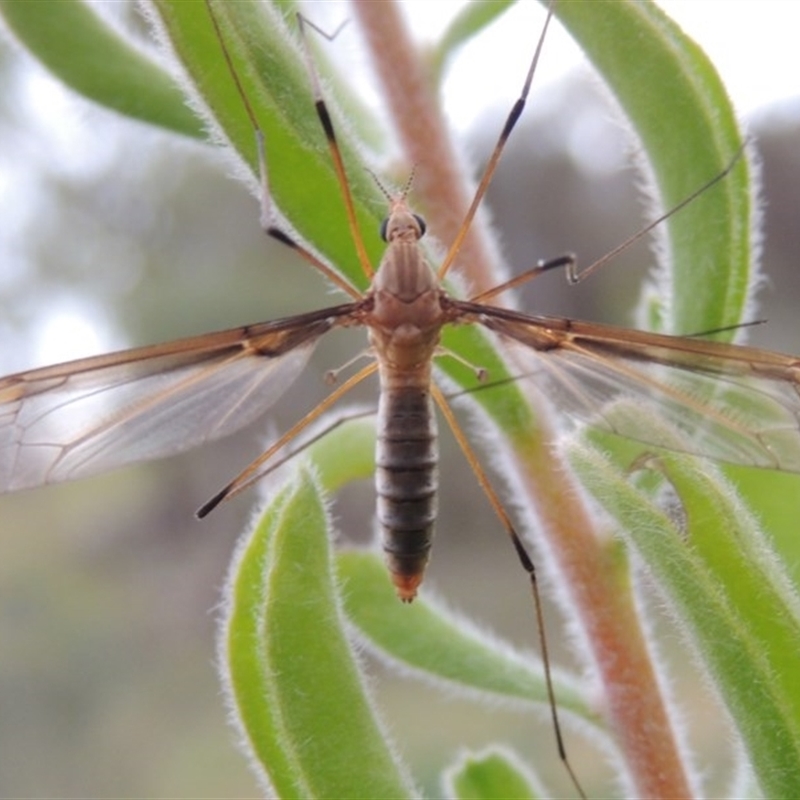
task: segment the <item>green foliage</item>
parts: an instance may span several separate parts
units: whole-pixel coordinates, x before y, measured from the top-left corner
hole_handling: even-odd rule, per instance
[[[220,653],[229,694],[254,767],[279,797],[338,797],[397,798],[411,796],[412,790],[402,776],[362,685],[356,660],[348,644],[333,583],[327,519],[319,489],[307,471],[302,471],[278,494],[243,547],[231,573]]]
[[[653,3],[607,3],[601,13],[584,13],[581,3],[563,3],[556,13],[592,61],[619,100],[644,149],[657,186],[660,208],[671,209],[726,168],[744,143],[725,89],[708,57]],[[669,273],[659,275],[660,307],[654,313],[658,328],[685,336],[742,322],[755,267],[752,261],[753,196],[749,190],[750,166],[742,157],[724,182],[691,203],[691,207],[668,220]]]
[[[484,702],[544,703],[540,666],[426,600],[405,608],[395,600],[374,556],[357,551],[330,556],[331,533],[320,483],[330,492],[371,471],[369,424],[350,423],[311,448],[319,479],[302,467],[274,497],[239,552],[230,576],[221,658],[228,697],[257,774],[281,797],[402,797],[415,793],[376,715],[351,643],[352,634],[395,666]],[[577,441],[569,451],[573,468],[662,587],[734,720],[763,795],[788,798],[800,792],[800,709],[793,679],[800,639],[797,597],[779,562],[769,554],[754,517],[719,472],[686,457],[662,456],[648,464],[659,478],[634,482],[626,472],[631,460],[609,445],[607,459]],[[642,144],[662,208],[671,208],[727,167],[743,145],[727,96],[707,58],[653,4],[634,2],[590,3],[561,2],[555,11],[612,88]],[[266,139],[270,189],[279,208],[300,235],[357,286],[366,284],[343,213],[340,192],[314,108],[307,70],[295,41],[294,21],[281,4],[213,3],[230,58]],[[670,257],[658,279],[659,294],[645,293],[643,314],[653,327],[684,333],[720,328],[742,320],[753,279],[752,246],[753,212],[747,159],[741,158],[725,180],[668,221],[666,239]],[[186,136],[201,130],[163,72],[97,23],[88,7],[73,0],[25,3],[0,1],[0,10],[16,34],[63,80],[100,103]],[[205,1],[152,0],[151,9],[186,72],[185,87],[214,137],[227,140],[255,177],[257,162],[252,125],[224,58]],[[374,120],[344,93],[331,75],[332,108],[369,257],[377,264],[382,247],[377,234],[382,199],[358,155],[374,144]],[[447,771],[447,783],[455,797],[539,797],[534,781],[502,754],[466,757]],[[475,393],[489,418],[514,446],[535,438],[535,416],[515,386]],[[433,53],[436,72],[507,5],[478,2],[455,22]],[[576,679],[558,675],[556,689],[561,708],[609,745],[610,739]],[[447,345],[470,362],[489,367],[495,380],[507,374],[489,339],[473,329],[448,333]],[[680,526],[653,500],[665,484],[674,488],[686,518]],[[743,476],[744,495],[756,504],[765,491],[760,477]],[[449,359],[441,366],[465,386],[473,379],[469,370]],[[59,48],[41,20],[52,22],[75,37]],[[620,768],[627,776],[637,773],[622,751]],[[98,57],[120,69],[96,69]]]
[[[409,609],[400,605],[385,575],[385,568],[376,554],[359,551],[344,551],[337,557],[337,572],[347,589],[343,598],[346,615],[355,625],[368,646],[405,670],[411,669],[424,678],[442,685],[453,691],[469,696],[479,693],[485,694],[487,702],[511,701],[517,708],[521,702],[545,705],[547,701],[541,662],[524,657],[506,644],[478,630],[430,598],[418,598]],[[596,725],[597,721],[574,681],[565,676],[559,676],[558,693],[561,707]]]
[[[509,754],[496,750],[464,758],[448,772],[446,780],[448,795],[461,800],[488,800],[492,798],[510,800],[533,800],[546,796]]]
[[[654,456],[650,468],[663,472],[677,494],[686,518],[677,522],[634,488],[628,476],[592,450],[574,446],[572,461],[587,487],[619,523],[619,529],[646,561],[661,586],[665,587],[715,684],[735,718],[740,735],[752,760],[762,789],[766,797],[787,797],[795,794],[800,779],[798,695],[793,674],[800,655],[800,605],[780,565],[766,548],[755,520],[731,488],[711,466],[677,455]]]
[[[66,84],[89,99],[127,116],[189,137],[200,137],[203,130],[196,117],[186,106],[181,92],[166,69],[120,35],[84,0],[42,0],[35,2],[18,2],[14,0],[1,0],[0,13],[9,28],[22,44]]]

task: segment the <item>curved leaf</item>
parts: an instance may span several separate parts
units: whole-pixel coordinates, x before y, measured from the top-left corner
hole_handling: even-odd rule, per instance
[[[297,19],[283,17],[279,8],[263,3],[213,2],[214,13],[243,90],[264,135],[271,193],[278,208],[305,242],[326,256],[332,265],[356,286],[365,286],[366,276],[359,262],[344,212],[341,193],[315,107],[307,70],[297,43]],[[230,143],[248,167],[253,187],[259,170],[253,124],[221,52],[219,39],[209,12],[209,4],[203,0],[152,0],[152,5],[191,81],[186,87],[217,133]],[[384,246],[378,234],[385,201],[359,160],[349,134],[353,127],[344,124],[335,103],[327,97],[353,190],[360,227],[372,265],[378,263]]]
[[[655,177],[661,209],[670,210],[725,170],[744,144],[728,95],[708,57],[653,3],[627,2],[605,3],[563,3],[556,3],[555,13],[576,39],[615,94],[644,149],[648,165]],[[685,335],[735,325],[743,320],[755,276],[753,233],[755,223],[749,166],[746,157],[740,157],[729,175],[668,220],[667,258],[658,281],[660,309],[648,317],[658,328]]]
[[[133,46],[106,23],[89,4],[80,0],[38,0],[34,2],[19,2],[15,0],[0,0],[0,13],[17,38],[56,76],[73,89],[93,101],[132,118],[190,137],[204,138],[203,128],[196,116],[186,105],[183,95],[172,76],[155,61]]]
[[[489,702],[505,700],[532,702],[547,705],[548,701],[541,662],[530,655],[516,652],[512,646],[476,629],[471,623],[446,610],[432,599],[420,595],[409,608],[398,602],[380,558],[373,554],[361,551],[344,551],[336,557],[337,572],[346,588],[343,599],[345,612],[369,647],[403,668],[414,672],[424,679],[442,681],[458,691],[482,695]],[[557,672],[554,676],[559,706],[596,725],[600,724],[579,688],[578,680]]]
[[[800,656],[800,608],[781,569],[766,547],[753,519],[718,475],[696,460],[672,455],[653,456],[652,461],[677,490],[685,515],[683,530],[632,486],[628,473],[618,471],[596,453],[576,444],[571,449],[571,458],[589,490],[620,524],[621,530],[643,556],[651,572],[666,589],[719,692],[732,714],[765,797],[790,797],[800,789],[800,717],[795,677],[796,665]]]
[[[547,796],[533,777],[528,774],[528,770],[522,767],[510,753],[495,749],[477,754],[465,754],[460,758],[458,763],[447,771],[445,783],[448,789],[447,796],[463,800],[534,800]]]
[[[225,671],[226,692],[254,765],[279,797],[325,797],[400,798],[414,794],[393,754],[369,700],[359,668],[343,632],[337,597],[331,576],[329,525],[319,490],[307,470],[300,470],[292,482],[279,492],[250,536],[242,543],[226,589],[226,621],[220,641],[220,661]]]

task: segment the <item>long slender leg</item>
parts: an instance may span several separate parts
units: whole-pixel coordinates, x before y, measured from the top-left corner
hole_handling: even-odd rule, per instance
[[[374,274],[374,270],[367,254],[356,215],[354,201],[347,177],[341,151],[338,145],[332,121],[323,96],[319,79],[305,33],[305,25],[308,25],[328,38],[332,38],[323,33],[319,28],[308,21],[302,14],[298,13],[297,17],[300,27],[301,39],[314,94],[316,111],[323,129],[341,190],[350,230],[362,268],[366,276],[371,279]]]
[[[535,266],[501,284],[470,298],[470,302],[485,302],[511,289],[516,288],[548,271],[564,267],[569,284],[577,284],[614,259],[621,253],[640,240],[663,222],[676,214],[727,176],[739,160],[743,152],[743,147],[734,156],[730,162],[724,169],[693,192],[676,205],[640,229],[604,255],[584,268],[579,269],[574,254],[566,254],[547,261],[541,261]]]
[[[542,605],[534,563],[523,544],[510,518],[481,465],[464,432],[455,417],[445,397],[439,388],[432,385],[432,396],[443,415],[486,496],[509,537],[519,560],[529,579],[537,623],[537,630],[551,715],[558,754],[576,790],[581,798],[587,798],[569,760],[563,738],[552,679],[550,661]]]
[[[329,265],[276,224],[277,216],[269,187],[268,173],[263,132],[243,87],[210,0],[205,0],[207,9],[218,38],[222,52],[242,103],[253,127],[259,164],[260,202],[260,223],[265,232],[271,237],[296,251],[300,256],[342,290],[355,299],[361,299],[362,294]],[[314,90],[317,113],[322,124],[342,190],[350,228],[365,274],[370,277],[373,271],[368,259],[356,220],[352,197],[347,181],[341,156],[327,109],[319,91],[319,82],[311,60],[303,31],[302,18],[299,17],[304,50]]]
[[[576,261],[574,254],[566,254],[547,261],[541,261],[535,266],[509,280],[470,298],[470,302],[479,302],[483,303],[509,290],[516,288],[541,275],[554,269],[562,268],[566,270],[569,281],[573,282],[569,276],[574,273]]]
[[[523,111],[542,49],[548,26],[553,14],[554,1],[551,1],[544,26],[542,30],[520,95],[509,113],[496,145],[490,157],[481,179],[460,229],[449,249],[438,271],[438,275],[441,280],[452,266],[492,179],[508,139]]]
[[[282,448],[310,424],[317,419],[351,389],[377,370],[377,363],[372,363],[355,374],[337,388],[293,426],[219,492],[201,507],[196,513],[198,518],[204,518],[222,502],[240,493],[257,481],[269,470],[262,471],[261,467],[265,464]]]
[[[742,145],[725,168],[670,209],[662,214],[601,257],[583,269],[578,269],[576,260],[567,270],[568,281],[572,284],[581,282],[625,250],[648,234],[660,224],[680,211],[727,176],[735,166],[743,155],[745,145]]]

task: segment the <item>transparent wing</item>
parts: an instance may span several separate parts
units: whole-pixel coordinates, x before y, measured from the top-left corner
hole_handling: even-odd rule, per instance
[[[0,378],[0,491],[10,491],[83,477],[136,461],[178,453],[226,435],[254,420],[274,403],[304,367],[319,337],[355,309],[351,304],[273,322],[239,328],[158,345],[90,358]]]
[[[527,377],[536,382],[560,411],[621,436],[641,442],[728,462],[800,473],[800,359],[754,348],[687,337],[670,336],[560,318],[534,317],[491,306],[460,302],[456,303],[467,317],[538,352]]]

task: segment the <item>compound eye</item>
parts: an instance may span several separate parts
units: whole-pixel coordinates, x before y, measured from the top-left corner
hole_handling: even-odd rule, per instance
[[[380,235],[383,241],[388,243],[387,234],[388,236],[388,227],[389,217],[383,219],[380,226]]]
[[[427,227],[425,219],[419,215],[413,214],[414,218],[419,226],[420,232],[420,236],[423,236],[426,232]]]

